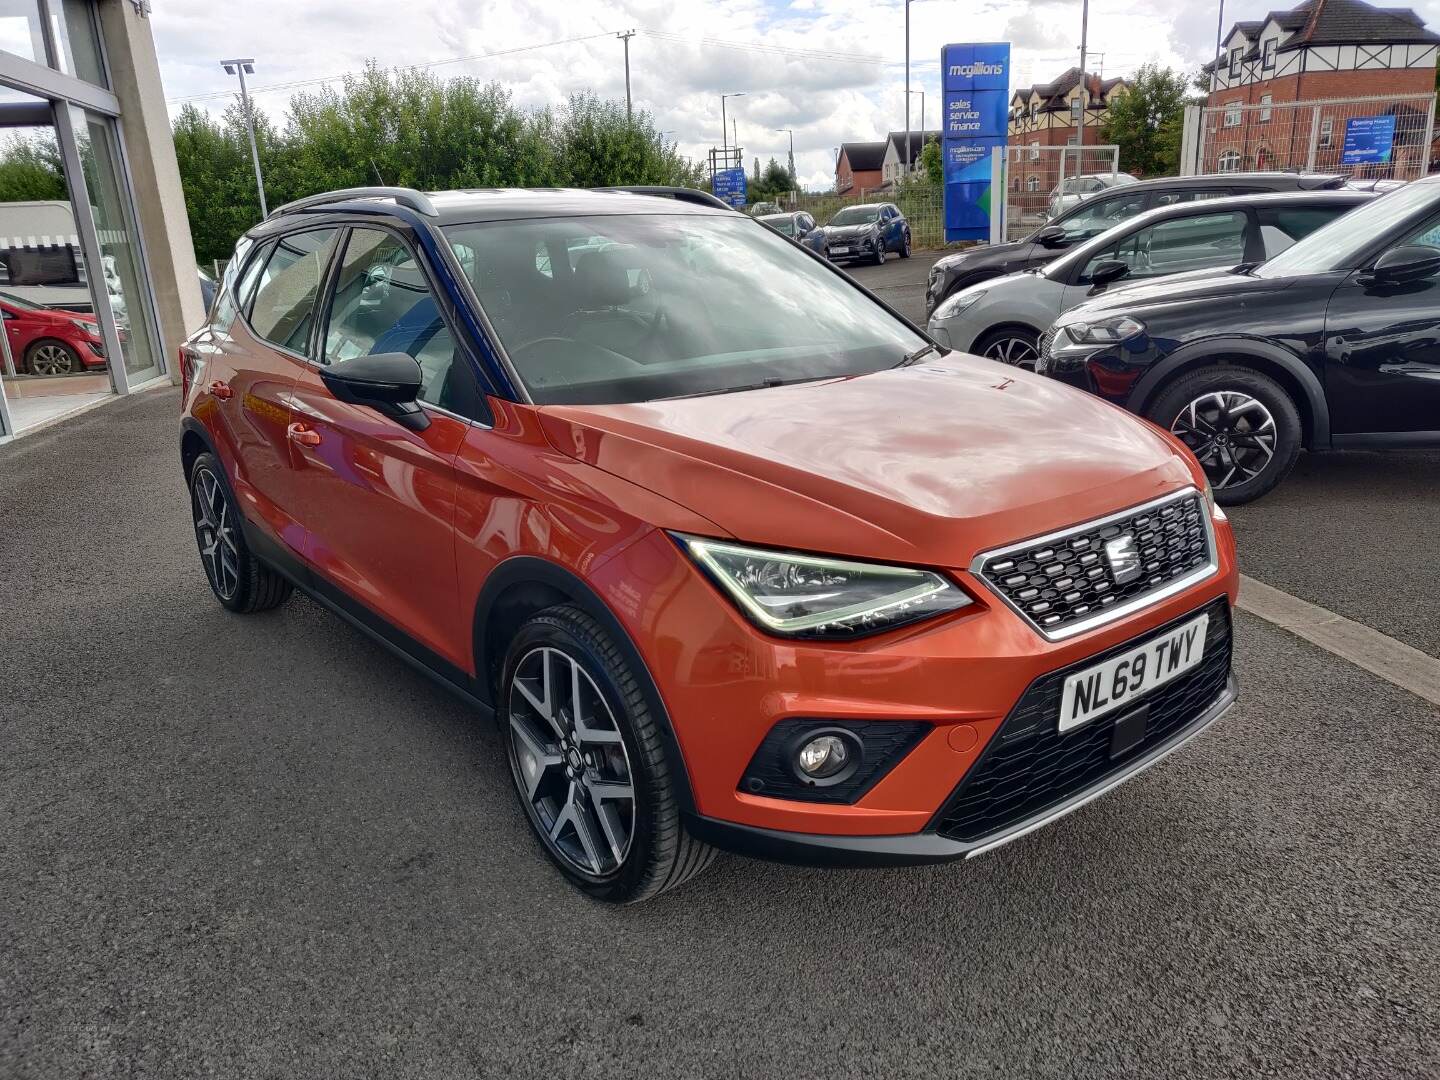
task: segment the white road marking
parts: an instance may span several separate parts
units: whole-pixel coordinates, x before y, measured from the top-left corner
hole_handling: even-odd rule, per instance
[[[1238,607],[1273,624],[1435,705],[1440,706],[1440,660],[1394,638],[1242,574]]]

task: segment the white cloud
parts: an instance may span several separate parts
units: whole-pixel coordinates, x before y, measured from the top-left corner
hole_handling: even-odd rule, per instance
[[[794,128],[798,172],[807,184],[829,184],[837,148],[843,141],[877,139],[904,126],[904,26],[901,5],[867,0],[684,0],[485,0],[460,6],[452,0],[252,0],[218,5],[206,0],[165,0],[151,14],[168,97],[175,99],[235,90],[216,62],[226,56],[256,56],[257,104],[280,122],[291,90],[265,91],[271,85],[356,71],[370,58],[389,68],[506,51],[591,35],[587,40],[438,66],[436,72],[502,81],[522,107],[541,107],[582,89],[615,99],[624,97],[623,51],[614,31],[640,30],[630,42],[634,101],[690,156],[701,160],[720,139],[720,93],[747,90],[747,96],[728,103],[748,158],[785,160],[789,137],[776,128]],[[1079,61],[1080,7],[1078,0],[929,0],[911,6],[912,89],[924,91],[927,119],[933,127],[939,114],[938,53],[945,42],[1012,40],[1012,83],[1045,82]],[[1214,41],[1215,7],[1174,4],[1168,0],[1092,0],[1088,46],[1106,75],[1125,74],[1150,60],[1190,70],[1208,58]],[[1225,22],[1261,16],[1271,5],[1229,0]],[[803,51],[803,57],[725,47],[716,40]],[[821,53],[871,56],[884,63],[820,57]],[[230,99],[221,95],[196,102],[219,111]],[[1425,0],[1417,9],[1440,16],[1440,0]],[[918,96],[912,101],[912,125],[920,127]]]

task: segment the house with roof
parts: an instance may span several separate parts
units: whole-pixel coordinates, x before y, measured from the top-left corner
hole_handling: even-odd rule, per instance
[[[1346,121],[1353,117],[1395,117],[1394,155],[1384,168],[1384,175],[1419,175],[1429,162],[1430,103],[1433,98],[1439,37],[1409,8],[1381,8],[1360,0],[1306,0],[1294,8],[1269,12],[1262,20],[1236,22],[1223,39],[1223,52],[1204,68],[1210,83],[1205,119],[1203,171],[1292,168],[1325,170],[1340,167]]]
[[[1078,146],[1082,137],[1085,145],[1101,144],[1100,125],[1107,116],[1111,104],[1129,89],[1129,83],[1122,78],[1103,79],[1092,72],[1083,77],[1079,67],[1071,67],[1053,81],[1017,89],[1012,95],[1009,107],[1008,135],[1011,146]],[[1084,119],[1082,136],[1081,114]]]
[[[882,176],[885,183],[890,184],[897,180],[904,174],[906,133],[902,131],[893,131],[888,133],[885,142],[885,151],[882,163]],[[921,154],[924,146],[928,141],[941,142],[941,134],[939,130],[913,130],[909,133],[910,139],[910,152],[908,158],[912,172],[921,170]]]
[[[883,182],[883,165],[887,148],[887,140],[870,142],[851,142],[842,144],[837,160],[835,174],[835,189],[837,194],[862,194],[880,187]]]

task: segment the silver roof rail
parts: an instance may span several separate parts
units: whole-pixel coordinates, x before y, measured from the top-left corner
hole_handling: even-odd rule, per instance
[[[270,212],[269,219],[313,207],[354,199],[388,199],[428,217],[437,217],[438,213],[431,199],[423,193],[415,189],[404,187],[371,186],[350,188],[331,191],[309,196],[285,204]]]

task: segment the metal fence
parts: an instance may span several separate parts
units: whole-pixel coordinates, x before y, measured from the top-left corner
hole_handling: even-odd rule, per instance
[[[864,195],[847,195],[795,193],[787,200],[782,200],[785,209],[808,212],[823,226],[843,207],[860,204],[888,202],[895,204],[905,216],[910,226],[913,248],[921,250],[945,247],[942,188],[924,181],[916,180],[890,191],[872,191]]]
[[[1036,146],[1010,145],[1005,150],[1003,238],[1008,241],[1018,239],[1044,224],[1058,206],[1057,197],[1075,201],[1092,192],[1080,191],[1080,187],[1091,186],[1087,178],[1106,177],[1112,181],[1119,170],[1119,147],[1114,145],[1083,146]]]
[[[1352,177],[1410,180],[1427,174],[1435,108],[1435,96],[1424,94],[1404,97],[1371,97],[1285,103],[1232,104],[1198,107],[1198,121],[1187,122],[1181,160],[1186,174],[1278,170],[1345,174]],[[1384,160],[1346,162],[1344,148],[1348,121],[1355,118],[1378,119],[1387,130],[1393,117],[1391,150]]]

